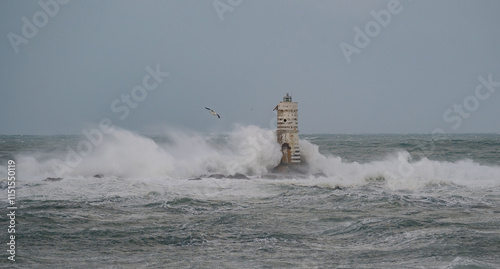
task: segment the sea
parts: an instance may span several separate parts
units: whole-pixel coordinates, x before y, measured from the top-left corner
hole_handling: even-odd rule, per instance
[[[300,135],[302,169],[277,172],[272,169],[280,162],[281,154],[274,131],[254,126],[240,126],[224,134],[204,134],[183,130],[168,130],[162,135],[144,135],[118,128],[106,134],[95,129],[80,135],[54,135],[48,136],[0,135],[0,241],[0,268],[444,268],[500,268],[500,134],[326,134]],[[15,207],[14,233],[10,229],[12,215],[9,207]],[[9,173],[14,175],[14,180],[8,181]],[[11,237],[15,237],[13,255]]]

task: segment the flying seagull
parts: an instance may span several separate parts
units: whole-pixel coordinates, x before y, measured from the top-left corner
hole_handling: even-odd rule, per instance
[[[205,107],[206,109],[210,111],[210,113],[216,116],[220,119],[220,115],[215,112],[211,109],[207,107]]]

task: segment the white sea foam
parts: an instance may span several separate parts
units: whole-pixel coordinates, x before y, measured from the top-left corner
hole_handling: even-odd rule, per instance
[[[279,163],[281,155],[274,131],[253,126],[240,126],[226,135],[209,136],[181,131],[167,131],[168,142],[158,143],[152,139],[126,130],[118,129],[105,137],[100,145],[96,146],[88,156],[83,157],[80,163],[60,176],[67,178],[88,178],[98,174],[108,177],[136,178],[143,180],[148,178],[183,179],[205,177],[211,174],[231,175],[240,173],[255,177],[263,176]],[[391,189],[417,189],[433,184],[451,184],[486,187],[500,186],[500,167],[481,165],[470,160],[451,162],[436,161],[424,158],[418,161],[412,161],[409,153],[405,151],[396,152],[389,156],[381,156],[380,160],[368,163],[346,162],[339,156],[321,154],[317,145],[305,140],[300,140],[301,156],[309,163],[309,176],[304,177],[290,178],[297,184],[333,187],[362,185],[374,181],[382,182]],[[25,182],[38,182],[46,178],[59,176],[53,168],[68,164],[65,160],[66,152],[53,153],[40,153],[20,154],[16,156],[19,177]],[[1,167],[0,177],[5,177],[5,168]]]
[[[133,177],[154,177],[181,178],[198,177],[215,173],[230,175],[237,173],[252,175],[263,175],[278,164],[281,157],[279,147],[276,142],[276,137],[273,131],[259,128],[255,126],[236,127],[238,128],[226,136],[218,137],[216,141],[210,137],[192,133],[176,131],[170,131],[165,135],[169,138],[169,143],[159,144],[152,139],[126,130],[118,129],[110,134],[105,136],[102,143],[92,149],[88,156],[81,156],[81,160],[68,162],[68,153],[72,151],[47,154],[18,154],[16,158],[24,178],[37,180],[49,177],[71,177],[82,176],[86,177],[98,174],[106,176]],[[59,169],[64,166],[71,169]]]
[[[315,180],[321,184],[333,186],[348,186],[365,184],[370,181],[384,181],[389,188],[394,189],[418,189],[433,184],[454,184],[475,187],[489,187],[500,186],[500,167],[494,166],[484,166],[470,160],[464,160],[456,162],[447,162],[431,160],[425,158],[412,163],[410,154],[406,151],[402,151],[396,152],[390,156],[386,156],[383,160],[362,164],[355,162],[343,162],[340,156],[326,156],[319,153],[319,147],[305,140],[301,140],[300,145],[302,155],[309,161],[311,173],[322,173],[326,176]]]

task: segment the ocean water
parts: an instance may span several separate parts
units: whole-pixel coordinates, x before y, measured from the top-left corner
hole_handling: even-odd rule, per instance
[[[83,136],[0,136],[0,195],[3,211],[0,216],[2,249],[0,267],[5,268],[500,268],[500,134],[440,135],[302,135],[300,143],[302,157],[310,164],[306,174],[274,174],[270,171],[279,162],[280,154],[274,131],[244,125],[227,134],[203,134],[175,131],[156,136],[145,136],[118,129],[107,135],[88,138]],[[16,262],[8,260],[7,162],[10,158],[16,162]]]

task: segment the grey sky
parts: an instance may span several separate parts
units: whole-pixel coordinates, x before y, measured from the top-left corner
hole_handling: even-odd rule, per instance
[[[355,26],[365,32],[365,26],[375,19],[371,13],[387,9],[395,0],[367,1],[218,0],[200,1],[86,1],[74,0],[48,8],[54,13],[44,23],[43,8],[35,1],[10,1],[0,2],[0,134],[78,134],[90,124],[97,124],[102,118],[110,118],[115,125],[140,132],[159,132],[170,127],[189,129],[204,132],[226,132],[238,124],[252,124],[271,129],[272,110],[288,91],[299,104],[299,124],[301,133],[429,133],[439,127],[446,132],[500,132],[500,87],[490,87],[493,91],[480,85],[479,76],[500,83],[500,0],[401,1],[385,27],[371,28],[373,36],[369,44],[350,56],[350,64],[341,49],[342,42],[355,47]],[[122,120],[123,112],[114,112],[110,106],[124,95],[130,95],[134,87],[142,85],[149,68],[157,68],[170,74],[153,90]],[[23,16],[33,24],[34,17],[39,20],[36,35],[17,45],[17,54],[11,43],[12,33],[23,39]],[[205,110],[206,105],[222,115],[220,120]],[[461,104],[463,112],[455,112],[454,104]],[[232,11],[217,11],[214,4]],[[156,81],[149,77],[148,82],[152,84]]]

